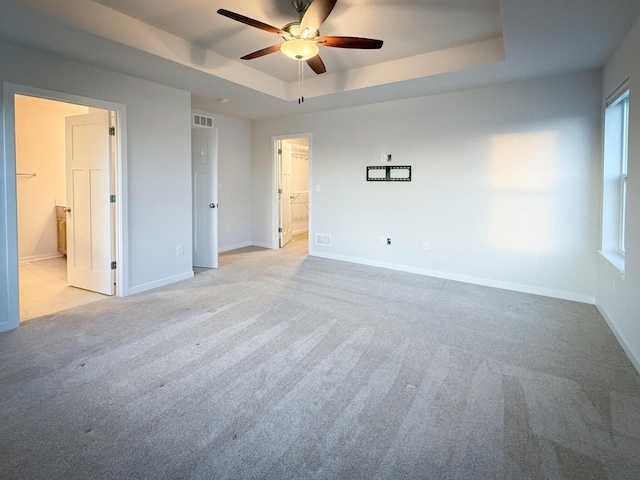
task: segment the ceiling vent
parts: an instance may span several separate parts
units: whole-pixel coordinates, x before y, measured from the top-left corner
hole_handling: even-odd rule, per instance
[[[206,128],[213,128],[213,118],[211,117],[198,114],[193,114],[193,126],[195,127]]]

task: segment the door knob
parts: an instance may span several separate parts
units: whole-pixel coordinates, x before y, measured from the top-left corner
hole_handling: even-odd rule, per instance
[[[212,208],[212,209],[217,207],[217,204],[212,203],[208,206],[211,208]]]
[[[63,210],[68,213],[72,212],[71,211],[71,208],[69,207],[64,207]]]

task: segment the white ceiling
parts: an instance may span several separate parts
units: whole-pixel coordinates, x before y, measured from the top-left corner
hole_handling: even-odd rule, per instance
[[[228,115],[254,119],[344,107],[438,93],[525,78],[600,68],[640,14],[639,0],[340,0],[321,30],[321,34],[361,36],[384,39],[382,50],[364,51],[323,48],[321,52],[329,73],[305,77],[305,104],[294,103],[296,64],[279,53],[247,62],[238,60],[240,56],[278,42],[278,37],[215,14],[217,8],[225,8],[279,27],[297,18],[289,0],[101,0],[0,0],[0,39],[191,91],[194,107]],[[230,98],[230,103],[219,103],[219,98]]]
[[[499,0],[339,0],[320,30],[322,35],[343,35],[382,39],[385,43],[380,51],[327,48],[322,48],[321,56],[329,72],[337,72],[500,37],[502,33]],[[218,8],[224,8],[258,20],[278,28],[300,19],[290,0],[247,0],[240,2],[233,0],[195,0],[179,2],[172,0],[97,0],[97,2],[220,54],[229,59],[237,60],[245,54],[282,42],[281,37],[237,22],[216,13]],[[278,52],[249,62],[250,67],[285,81],[297,80],[297,64]]]

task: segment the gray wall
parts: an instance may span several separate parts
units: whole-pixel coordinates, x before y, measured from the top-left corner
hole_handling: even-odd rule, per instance
[[[214,123],[218,130],[219,147],[218,158],[218,181],[222,188],[218,191],[219,211],[219,251],[225,251],[252,244],[251,168],[251,121],[218,115],[213,115]]]
[[[311,236],[322,232],[333,236],[330,248],[311,244],[311,254],[572,299],[593,302],[596,289],[596,253],[598,242],[599,175],[601,135],[600,106],[601,77],[599,71],[518,82],[452,93],[313,114],[253,122],[254,241],[273,246],[275,229],[272,136],[312,131],[311,174]],[[366,165],[380,165],[380,154],[393,153],[393,165],[412,165],[413,181],[409,183],[377,183],[364,181]],[[380,246],[380,236],[392,237],[392,246]],[[423,240],[431,243],[429,252],[422,251]]]
[[[190,93],[4,43],[0,43],[0,81],[84,96],[126,105],[127,109],[128,192],[128,254],[129,264],[126,273],[130,292],[140,291],[187,276],[192,272],[191,241],[191,98]],[[4,137],[1,161],[2,208],[0,215],[0,252],[6,252],[8,239],[17,234],[7,226],[5,175]],[[0,323],[6,319],[9,285],[7,258],[3,253],[0,257]],[[179,243],[185,246],[185,255],[176,256],[176,247]]]
[[[598,270],[597,304],[636,367],[640,372],[640,149],[640,102],[637,101],[640,96],[640,19],[605,66],[602,97],[603,109],[605,100],[625,79],[630,78],[629,158],[627,183],[628,187],[627,210],[627,230],[624,281],[602,260],[599,261]]]

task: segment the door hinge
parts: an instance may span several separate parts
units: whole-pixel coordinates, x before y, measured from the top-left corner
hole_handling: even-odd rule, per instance
[[[278,154],[281,155],[282,155],[282,149],[278,149]]]
[[[282,228],[278,228],[278,233],[283,233],[283,229]]]
[[[114,194],[110,195],[110,203],[116,203],[116,196],[117,195]]]
[[[111,269],[114,270],[117,268],[117,264],[116,261],[112,261],[111,264]]]
[[[111,136],[115,136],[116,134],[115,126],[111,126],[113,127],[109,127],[109,135]]]
[[[282,192],[283,194],[282,189],[279,188],[277,193],[280,194],[282,194]]]

